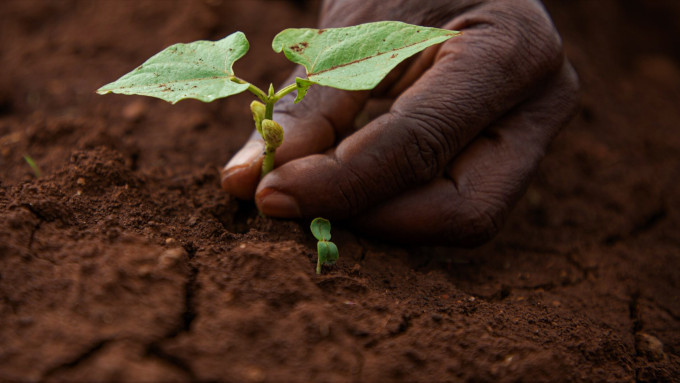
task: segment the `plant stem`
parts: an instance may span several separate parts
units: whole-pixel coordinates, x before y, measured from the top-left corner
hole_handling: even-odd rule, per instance
[[[265,141],[265,149],[264,153],[265,155],[262,166],[260,177],[260,179],[264,178],[269,172],[273,170],[274,165],[275,153],[275,149],[271,148]],[[274,102],[267,102],[266,105],[265,115],[265,119],[272,120],[273,114],[273,110]]]
[[[247,84],[249,85],[248,90],[252,93],[262,101],[266,103],[267,102],[269,97],[268,97],[266,93],[256,86],[246,81],[235,76],[231,76],[233,77],[230,77],[230,81],[241,84]]]
[[[317,259],[316,274],[321,274],[321,269],[322,265],[321,263],[321,259],[319,256]]]
[[[294,83],[287,86],[275,93],[273,85],[271,83],[267,93],[256,86],[236,76],[232,76],[229,80],[241,84],[248,84],[248,90],[265,103],[265,114],[264,119],[273,120],[273,114],[274,104],[286,95],[297,89],[297,85]],[[263,161],[260,178],[262,178],[272,170],[274,166],[274,158],[275,148],[270,148],[265,142],[265,157]]]
[[[266,109],[265,110],[265,119],[273,120],[273,111],[274,105],[276,101],[267,101],[265,105]]]
[[[274,167],[275,152],[275,148],[269,147],[265,141],[265,156],[263,161],[260,179],[264,178]],[[274,91],[272,83],[270,85],[269,90],[267,98],[265,102],[265,119],[273,120],[273,114],[274,104],[276,103]]]
[[[272,170],[273,170],[274,164],[275,155],[275,150],[272,150],[268,148],[265,148],[265,153],[264,151],[265,156],[263,161],[261,175],[260,174],[260,179],[261,179]]]
[[[274,102],[276,102],[286,95],[297,89],[297,85],[298,84],[294,83],[285,87],[277,92],[274,96]]]

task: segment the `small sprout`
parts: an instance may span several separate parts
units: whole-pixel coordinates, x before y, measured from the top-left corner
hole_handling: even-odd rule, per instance
[[[332,242],[330,242],[331,236],[330,232],[331,226],[329,221],[320,217],[313,220],[310,226],[313,235],[318,240],[317,247],[318,258],[317,259],[316,273],[321,274],[322,264],[331,265],[335,264],[339,256],[337,246]]]
[[[33,158],[28,155],[24,155],[23,157],[24,159],[32,170],[37,179],[41,177],[41,172],[37,164]]]

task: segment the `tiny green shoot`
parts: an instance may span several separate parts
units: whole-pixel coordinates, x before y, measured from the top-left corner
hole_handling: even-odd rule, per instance
[[[317,246],[317,254],[318,254],[316,270],[316,274],[321,274],[322,264],[330,265],[335,264],[339,256],[337,246],[332,242],[330,242],[331,236],[330,232],[331,228],[330,221],[320,217],[314,219],[311,223],[310,228],[313,235],[318,241]]]
[[[24,155],[23,157],[26,162],[32,170],[37,179],[41,177],[41,172],[37,164],[34,159],[30,156],[28,155]]]
[[[291,92],[296,91],[295,103],[300,102],[313,84],[347,90],[372,90],[394,68],[403,61],[430,46],[439,44],[461,33],[456,31],[413,25],[395,21],[382,21],[348,27],[323,29],[297,28],[286,29],[275,36],[272,43],[273,50],[278,53],[282,52],[290,61],[305,66],[307,78],[296,78],[295,82],[276,91],[271,83],[266,92],[236,75],[232,68],[235,62],[246,54],[250,45],[242,32],[236,32],[218,41],[198,41],[186,44],[175,44],[154,55],[141,65],[117,80],[98,89],[98,94],[115,93],[156,97],[172,103],[191,98],[207,102],[249,91],[261,101],[252,103],[251,108],[256,128],[265,142],[264,157],[261,173],[262,178],[274,168],[274,153],[283,141],[283,128],[273,120],[274,104]]]

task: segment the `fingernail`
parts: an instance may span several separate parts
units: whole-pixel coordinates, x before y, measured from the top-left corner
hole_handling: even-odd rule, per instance
[[[259,157],[263,155],[264,147],[261,142],[254,141],[247,144],[225,165],[222,171],[222,179],[227,178],[243,169],[253,165],[259,161]]]
[[[301,214],[299,206],[294,198],[286,194],[270,189],[264,189],[258,193],[256,200],[258,203],[259,210],[264,214],[269,216],[285,218],[292,218],[301,217]]]

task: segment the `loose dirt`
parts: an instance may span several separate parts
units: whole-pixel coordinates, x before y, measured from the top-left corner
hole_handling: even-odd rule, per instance
[[[174,106],[155,99],[94,94],[95,89],[121,75],[168,44],[218,38],[239,29],[247,33],[253,50],[234,67],[243,77],[280,83],[292,66],[269,49],[270,40],[279,29],[315,25],[316,3],[269,1],[45,1],[7,0],[0,2],[0,236],[0,381],[203,381],[250,382],[324,381],[625,382],[679,381],[680,371],[680,133],[680,48],[679,7],[675,1],[550,1],[546,4],[564,38],[566,50],[582,78],[583,92],[581,112],[556,140],[537,177],[496,240],[476,249],[401,247],[375,241],[338,226],[333,232],[341,254],[338,265],[315,275],[315,242],[304,222],[261,218],[250,202],[240,202],[220,191],[218,170],[247,138],[251,128],[248,94],[210,104],[186,100]],[[37,180],[22,156],[33,157],[44,174]]]

